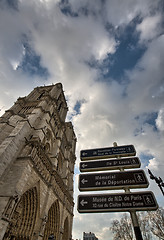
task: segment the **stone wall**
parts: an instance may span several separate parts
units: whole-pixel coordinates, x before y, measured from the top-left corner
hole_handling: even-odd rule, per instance
[[[44,87],[40,87],[33,90],[27,97],[19,98],[12,108],[7,111],[0,119],[0,218],[0,239],[25,239],[48,239],[48,235],[53,233],[57,240],[64,240],[71,239],[74,201],[73,200],[73,179],[75,159],[75,151],[76,139],[73,128],[71,123],[65,123],[66,114],[68,110],[61,83],[55,85]]]

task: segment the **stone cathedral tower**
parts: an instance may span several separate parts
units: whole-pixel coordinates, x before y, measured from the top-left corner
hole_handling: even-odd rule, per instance
[[[68,110],[61,83],[53,85],[35,88],[27,97],[19,98],[16,102],[0,119],[0,240],[14,239],[17,240],[48,240],[49,235],[53,234],[56,240],[71,240],[74,201],[73,203],[73,180],[75,159],[75,151],[76,139],[71,122],[65,122],[66,115]]]

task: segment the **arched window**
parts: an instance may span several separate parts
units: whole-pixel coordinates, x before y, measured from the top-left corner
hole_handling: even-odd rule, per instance
[[[33,235],[34,228],[36,220],[38,207],[38,202],[37,191],[36,187],[34,187],[23,194],[18,202],[16,207],[13,213],[5,234],[3,238],[3,240],[13,239],[18,240],[31,240]]]
[[[48,219],[46,224],[44,233],[43,240],[47,240],[50,235],[53,234],[55,238],[55,240],[59,240],[59,234],[60,218],[60,212],[58,200],[56,200],[51,206],[48,212]]]
[[[68,216],[65,220],[64,225],[64,230],[62,240],[69,240],[69,227]]]

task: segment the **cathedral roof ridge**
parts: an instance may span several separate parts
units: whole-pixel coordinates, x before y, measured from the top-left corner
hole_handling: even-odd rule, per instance
[[[53,82],[51,85],[47,85],[43,84],[45,85],[35,87],[34,89],[43,88],[54,88],[52,87],[56,86],[63,89],[63,84],[61,82],[58,82],[54,84]]]

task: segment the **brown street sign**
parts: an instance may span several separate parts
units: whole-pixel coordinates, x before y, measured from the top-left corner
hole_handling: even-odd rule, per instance
[[[79,190],[82,191],[88,191],[103,190],[122,189],[126,187],[131,188],[141,188],[148,187],[149,184],[145,174],[143,170],[135,170],[133,171],[114,172],[87,174],[80,174],[79,177]]]
[[[107,212],[123,212],[132,210],[137,211],[141,211],[156,210],[158,207],[156,200],[153,193],[149,191],[144,192],[124,193],[111,194],[91,195],[79,195],[78,198],[78,211],[81,213],[93,213],[102,212],[100,213]]]
[[[128,158],[113,159],[105,160],[100,160],[94,161],[80,162],[80,171],[83,172],[99,171],[106,170],[114,170],[122,168],[126,169],[133,168],[139,168],[141,164],[139,158],[137,157],[132,157]]]
[[[80,155],[81,160],[89,160],[109,158],[118,157],[118,156],[122,157],[131,156],[135,156],[136,154],[136,153],[135,149],[133,145],[123,145],[125,146],[121,146],[111,147],[95,149],[81,150]]]

